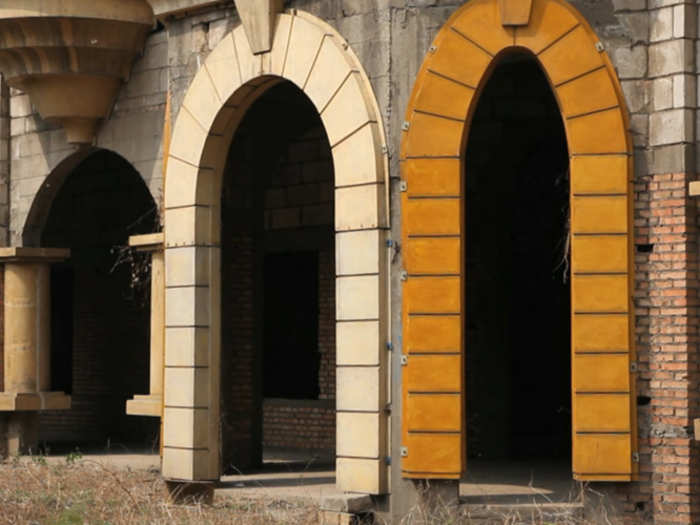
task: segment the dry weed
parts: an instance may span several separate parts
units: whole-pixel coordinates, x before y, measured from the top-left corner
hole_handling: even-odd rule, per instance
[[[143,470],[125,470],[108,467],[88,460],[67,461],[63,464],[49,464],[41,457],[31,460],[13,460],[0,464],[0,525],[140,525],[191,524],[214,525],[226,524],[237,525],[318,525],[318,508],[307,502],[284,500],[221,497],[217,496],[213,505],[173,505],[168,502],[164,483],[158,472]]]

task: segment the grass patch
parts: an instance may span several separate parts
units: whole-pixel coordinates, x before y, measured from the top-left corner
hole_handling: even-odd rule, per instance
[[[188,505],[174,505],[168,501],[165,485],[158,472],[145,470],[116,469],[83,459],[73,458],[70,462],[55,464],[44,461],[13,461],[0,463],[0,525],[122,525],[131,524],[164,525],[169,524],[234,525],[315,525],[319,524],[318,509],[312,502],[256,498],[217,496],[213,505],[192,504]]]

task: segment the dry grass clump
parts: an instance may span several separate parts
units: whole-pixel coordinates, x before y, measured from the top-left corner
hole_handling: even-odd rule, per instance
[[[265,525],[318,525],[318,508],[306,502],[286,500],[216,497],[213,505],[173,505],[168,500],[164,483],[157,471],[120,469],[107,467],[92,461],[69,456],[64,463],[50,464],[42,457],[26,460],[11,460],[0,464],[0,525],[123,525],[130,524],[159,525],[163,524],[242,525],[258,524]]]
[[[451,504],[438,497],[431,496],[426,487],[419,491],[420,502],[401,520],[400,525],[620,525],[623,521],[619,514],[615,511],[604,494],[595,491],[586,485],[579,485],[565,501],[555,502],[541,496],[530,503],[521,505],[489,504]],[[587,499],[588,503],[584,518],[583,499]]]

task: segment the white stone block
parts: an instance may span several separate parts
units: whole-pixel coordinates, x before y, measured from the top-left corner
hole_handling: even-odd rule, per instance
[[[210,302],[209,289],[204,287],[190,287],[166,288],[166,327],[185,327],[208,326],[210,319],[209,313],[210,307]]]
[[[380,332],[381,322],[377,320],[373,321],[360,321],[338,322],[336,326],[336,346],[337,352],[336,361],[338,366],[379,366],[381,362],[381,353],[387,351],[385,346],[386,336]]]
[[[208,445],[208,430],[209,426],[208,421],[209,409],[187,408],[176,408],[166,407],[164,410],[168,424],[164,429],[164,436],[163,445],[167,447],[192,448],[206,448]]]
[[[336,275],[343,276],[369,274],[376,274],[380,271],[382,260],[386,255],[386,249],[384,245],[385,234],[379,229],[358,231],[340,232],[336,233]]]
[[[381,280],[379,275],[371,275],[367,276],[358,276],[338,277],[336,280],[336,315],[338,320],[372,320],[379,319],[380,313],[380,284]]]
[[[210,387],[209,376],[210,370],[207,368],[176,368],[166,367],[164,386],[165,406],[173,408],[208,408],[210,401]]]
[[[383,460],[373,460],[354,458],[338,458],[336,461],[336,483],[338,488],[346,492],[353,492],[373,494],[382,494],[387,492],[387,469]]]
[[[170,287],[175,286],[184,286],[209,285],[210,267],[210,251],[214,248],[200,247],[193,247],[168,248],[165,252],[166,286]]]
[[[385,425],[379,420],[383,417],[378,413],[361,413],[337,412],[336,417],[336,454],[340,457],[354,457],[378,459],[384,446],[386,438]]]
[[[202,327],[168,327],[165,331],[165,366],[174,367],[204,367],[209,366],[209,345],[210,341],[209,334],[210,329]]]
[[[381,367],[351,367],[339,366],[336,370],[336,406],[338,411],[366,411],[379,412],[384,409],[386,395],[381,386],[386,384],[381,375]]]

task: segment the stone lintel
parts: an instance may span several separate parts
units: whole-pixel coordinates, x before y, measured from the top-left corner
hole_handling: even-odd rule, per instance
[[[162,413],[162,406],[163,400],[161,395],[135,395],[133,399],[127,400],[126,407],[126,411],[127,415],[142,416],[161,417]]]
[[[689,183],[689,190],[688,192],[689,196],[695,197],[700,196],[700,181],[694,181]]]
[[[18,247],[4,247],[0,249],[0,263],[15,262],[60,262],[70,257],[70,249],[56,248],[19,247]]]
[[[502,26],[527,26],[529,23],[532,7],[532,0],[500,0],[499,4],[501,19]]]
[[[147,0],[151,6],[156,17],[162,21],[168,18],[196,11],[200,9],[208,8],[217,4],[223,4],[222,0]]]
[[[258,54],[268,52],[272,49],[272,39],[274,28],[274,22],[276,17],[283,9],[283,0],[235,0],[235,4],[237,9],[253,54]]]
[[[40,411],[47,410],[67,410],[71,408],[71,397],[62,392],[44,392],[30,393],[0,392],[0,412]]]
[[[137,249],[137,251],[151,252],[156,251],[160,251],[164,249],[164,232],[157,233],[129,236],[129,246]]]

